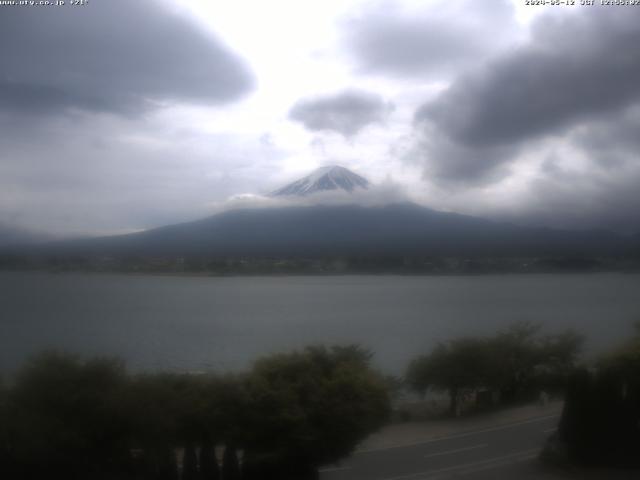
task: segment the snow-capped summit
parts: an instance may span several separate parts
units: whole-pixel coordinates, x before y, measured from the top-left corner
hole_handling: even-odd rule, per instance
[[[321,191],[342,190],[352,193],[357,188],[367,189],[369,185],[368,180],[360,176],[341,166],[336,165],[320,167],[309,175],[302,178],[275,191],[270,195],[277,196],[304,196]]]

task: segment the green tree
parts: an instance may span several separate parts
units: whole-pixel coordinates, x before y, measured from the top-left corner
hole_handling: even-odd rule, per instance
[[[548,443],[546,451],[551,458],[558,458],[558,452],[568,451],[568,459],[580,463],[611,466],[640,467],[640,330],[637,334],[601,358],[593,370],[579,370],[571,375],[563,412],[557,436]]]
[[[223,480],[238,480],[241,478],[240,467],[239,461],[235,445],[230,443],[225,446],[223,455],[222,476]]]
[[[243,442],[245,449],[245,472],[247,477],[262,478],[295,479],[316,478],[318,465],[335,462],[352,452],[356,445],[369,434],[381,426],[389,412],[389,399],[383,378],[369,367],[370,354],[356,346],[343,347],[308,347],[304,351],[270,356],[258,361],[255,365],[247,383],[249,399],[246,435]]]
[[[8,398],[8,389],[6,388],[2,377],[0,377],[0,478],[11,478],[12,461],[10,448],[9,425]]]
[[[583,336],[570,329],[554,335],[540,336],[541,325],[529,322],[517,322],[491,339],[489,343],[494,359],[492,363],[493,377],[491,383],[494,389],[499,390],[502,403],[507,403],[534,398],[539,389],[563,391],[566,384],[568,376],[577,364],[584,340]]]
[[[184,448],[183,465],[183,478],[194,478],[198,476],[209,479],[216,479],[220,473],[214,455],[214,445],[233,443],[246,436],[247,397],[245,379],[241,376],[220,376],[208,374],[191,374],[157,373],[136,376],[131,380],[127,400],[129,415],[133,420],[133,437],[136,447],[144,451],[147,469],[159,476],[173,475],[175,454],[176,449]],[[196,453],[200,451],[200,466]]]
[[[529,322],[519,322],[512,325],[492,338],[488,344],[494,359],[492,363],[492,386],[500,392],[501,401],[506,404],[518,399],[532,387],[537,365],[541,364],[543,360],[537,336],[540,330],[540,325]]]
[[[192,442],[188,442],[185,447],[184,454],[182,474],[182,480],[197,480],[198,476],[198,461],[195,444]]]
[[[171,374],[146,374],[134,377],[130,380],[126,398],[126,408],[128,416],[132,419],[132,440],[135,447],[143,452],[144,468],[153,478],[171,478],[177,476],[174,451],[179,443],[179,425],[178,420],[182,412],[181,390],[176,385],[179,376]]]
[[[626,378],[631,382],[640,381],[640,322],[634,323],[634,330],[629,339],[610,352],[602,356],[598,365],[600,369],[607,369],[616,372],[618,376]]]
[[[462,338],[439,344],[430,354],[419,357],[410,363],[406,376],[407,381],[415,390],[424,394],[429,388],[447,391],[450,399],[449,412],[454,416],[458,411],[460,395],[465,391],[475,390],[488,384],[492,366],[489,344],[486,340],[478,338]]]
[[[86,478],[92,475],[121,473],[129,468],[129,424],[121,409],[120,400],[125,384],[125,373],[123,365],[116,360],[100,359],[84,361],[74,356],[56,352],[46,352],[29,360],[17,375],[14,385],[7,397],[7,414],[10,425],[7,441],[11,452],[12,460],[19,470],[21,478],[33,478],[43,475],[62,475],[66,478]]]
[[[519,322],[489,338],[467,337],[439,344],[428,354],[415,358],[408,367],[405,379],[411,388],[422,394],[431,389],[447,391],[450,398],[450,412],[455,415],[459,406],[458,400],[462,393],[484,388],[499,392],[503,404],[530,398],[541,388],[563,388],[569,374],[576,364],[584,338],[570,329],[557,335],[539,336],[540,326],[527,322]]]
[[[201,480],[220,480],[220,472],[215,453],[214,446],[210,443],[206,442],[201,446],[199,458]]]
[[[558,334],[545,336],[540,340],[539,347],[539,363],[535,366],[536,372],[536,380],[539,387],[550,391],[554,391],[560,393],[564,392],[570,375],[575,369],[579,362],[584,342],[584,336],[570,329]]]
[[[161,477],[175,477],[175,451],[179,448],[184,448],[183,474],[188,478],[195,478],[197,474],[197,465],[196,446],[206,443],[210,437],[210,421],[208,415],[210,407],[213,378],[205,375],[199,375],[164,373],[139,375],[130,381],[128,395],[128,411],[133,423],[133,437],[136,446],[144,451],[148,470]]]
[[[210,445],[231,443],[238,444],[245,435],[246,425],[246,413],[249,408],[246,375],[226,375],[224,376],[209,376],[203,386],[203,403],[201,407],[201,417],[200,425],[202,429],[200,433],[203,442]]]

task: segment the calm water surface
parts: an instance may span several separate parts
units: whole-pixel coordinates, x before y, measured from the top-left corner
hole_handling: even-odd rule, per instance
[[[375,351],[375,364],[390,373],[401,373],[412,356],[429,350],[436,342],[467,334],[490,334],[516,320],[530,320],[542,323],[550,334],[571,326],[587,334],[589,351],[598,351],[628,336],[633,321],[640,319],[640,275],[608,274],[580,275],[520,275],[424,277],[402,276],[274,277],[168,277],[80,274],[0,273],[0,369],[11,371],[29,354],[47,347],[63,348],[82,353],[121,356],[133,369],[235,370],[247,367],[261,354],[295,348],[311,343],[334,343],[357,342]]]

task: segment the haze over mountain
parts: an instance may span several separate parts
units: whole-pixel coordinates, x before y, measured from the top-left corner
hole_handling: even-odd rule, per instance
[[[637,239],[623,237],[605,230],[571,231],[524,227],[452,213],[441,212],[409,202],[393,202],[383,205],[356,205],[356,192],[371,187],[369,181],[341,166],[328,166],[316,170],[307,176],[275,191],[271,197],[287,197],[289,204],[268,207],[231,209],[200,220],[157,228],[132,234],[53,242],[36,247],[26,247],[21,251],[39,254],[53,254],[71,257],[163,257],[167,258],[198,257],[222,258],[237,257],[284,258],[288,257],[395,256],[476,256],[493,257],[516,256],[538,257],[561,256],[607,256],[624,254],[635,251]],[[353,195],[353,203],[327,204],[308,204],[309,200],[326,201],[333,194],[343,199]]]
[[[0,223],[0,247],[11,245],[18,245],[33,244],[53,239],[52,237],[43,233],[37,232],[19,227],[7,225],[7,224]]]
[[[370,184],[368,180],[339,165],[332,165],[318,168],[310,174],[283,187],[271,193],[272,196],[304,196],[323,191],[343,190],[350,193],[357,189],[367,189]]]

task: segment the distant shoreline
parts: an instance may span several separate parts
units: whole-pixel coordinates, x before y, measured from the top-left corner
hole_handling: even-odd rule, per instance
[[[232,272],[225,273],[207,272],[188,272],[128,271],[106,270],[63,270],[41,269],[0,269],[0,274],[29,274],[72,275],[76,274],[91,275],[112,275],[136,277],[203,278],[244,278],[257,277],[261,278],[310,277],[355,277],[366,276],[389,277],[478,277],[505,276],[568,275],[590,275],[609,274],[636,275],[640,274],[640,270],[636,269],[622,270],[613,269],[589,270],[508,271],[493,272],[489,271],[483,272],[417,272],[385,271],[371,272],[361,271],[339,272]]]

